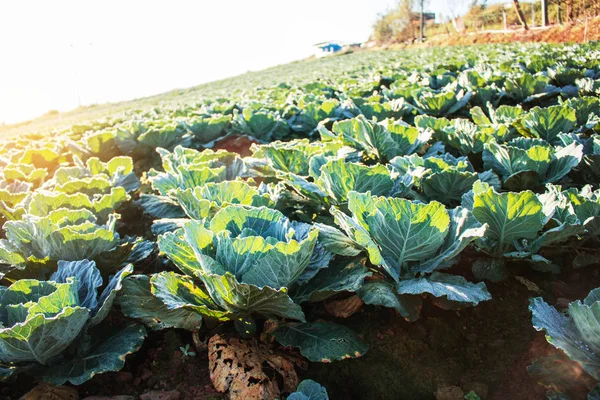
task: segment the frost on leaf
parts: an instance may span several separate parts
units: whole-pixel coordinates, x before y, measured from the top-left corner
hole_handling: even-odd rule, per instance
[[[269,346],[251,341],[245,341],[234,338],[229,340],[219,335],[215,335],[210,339],[208,344],[210,377],[215,389],[222,393],[229,391],[229,399],[234,400],[272,399],[279,398],[282,392],[294,392],[299,382],[298,377],[294,369],[294,363],[287,357],[272,350]],[[279,388],[278,381],[283,382],[283,387]]]

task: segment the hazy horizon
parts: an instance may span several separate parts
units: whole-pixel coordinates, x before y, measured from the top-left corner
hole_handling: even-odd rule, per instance
[[[295,6],[273,0],[242,1],[232,0],[215,3],[179,0],[166,4],[150,1],[117,2],[113,0],[97,3],[68,0],[52,4],[41,1],[28,1],[0,4],[0,13],[5,19],[0,26],[0,53],[5,61],[0,76],[0,123],[11,124],[41,116],[50,110],[67,111],[83,105],[125,101],[189,87],[302,59],[312,54],[312,44],[333,39],[348,42],[361,42],[367,40],[376,17],[394,4],[396,0],[339,0],[321,1],[309,0]],[[428,9],[441,16],[465,11],[461,1],[429,0]]]

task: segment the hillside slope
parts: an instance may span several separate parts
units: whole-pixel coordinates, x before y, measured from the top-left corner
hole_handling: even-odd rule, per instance
[[[126,101],[79,107],[71,111],[59,113],[50,113],[31,120],[19,123],[0,126],[0,136],[9,136],[22,133],[27,133],[65,128],[73,124],[95,120],[133,110],[193,103],[209,98],[230,97],[242,94],[243,92],[261,87],[271,87],[284,82],[292,82],[299,85],[319,79],[331,78],[345,71],[349,71],[360,65],[369,64],[373,59],[383,56],[378,52],[362,52],[358,54],[349,54],[330,58],[302,60],[255,72],[250,72],[234,77],[207,83],[184,89],[177,89],[153,96]]]
[[[241,75],[188,88],[177,89],[152,96],[125,101],[84,106],[65,112],[50,112],[34,119],[13,124],[0,125],[0,137],[35,132],[46,132],[58,129],[67,129],[70,125],[117,115],[128,111],[167,106],[190,104],[204,100],[218,98],[224,96],[230,97],[240,95],[247,91],[263,87],[271,87],[283,83],[301,85],[317,80],[331,79],[341,74],[355,72],[363,66],[371,64],[373,60],[380,58],[396,61],[404,56],[408,56],[406,46],[393,46],[389,49],[379,49],[339,55],[334,57],[319,59],[310,58],[258,71],[249,72]],[[525,32],[520,30],[508,33],[494,32],[471,32],[467,34],[440,34],[429,39],[426,43],[410,46],[416,48],[429,47],[464,46],[480,44],[523,42],[546,42],[551,43],[580,42],[588,40],[600,40],[600,17],[590,20],[587,29],[585,24],[557,26]],[[366,71],[374,73],[378,71]]]

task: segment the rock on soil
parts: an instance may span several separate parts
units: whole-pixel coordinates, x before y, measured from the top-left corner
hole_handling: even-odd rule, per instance
[[[437,390],[436,395],[436,400],[463,400],[465,394],[463,390],[459,387],[455,386],[445,386],[447,387],[442,387]]]
[[[145,393],[140,396],[140,400],[180,400],[181,396],[180,392],[176,390],[171,391],[153,391]]]

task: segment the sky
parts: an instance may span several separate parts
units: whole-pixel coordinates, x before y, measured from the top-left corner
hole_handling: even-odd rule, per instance
[[[312,44],[329,40],[360,42],[367,40],[377,15],[394,5],[395,0],[306,0],[294,2],[287,0],[182,0],[156,1],[152,0],[52,1],[0,1],[0,123],[12,123],[33,118],[51,110],[67,111],[78,106],[133,99],[191,86],[304,58],[312,54]],[[428,9],[442,15],[457,14],[465,9],[466,0],[428,0]]]

